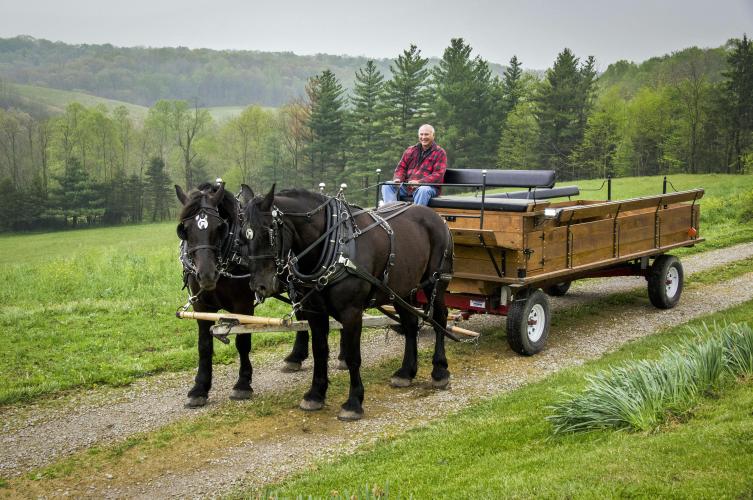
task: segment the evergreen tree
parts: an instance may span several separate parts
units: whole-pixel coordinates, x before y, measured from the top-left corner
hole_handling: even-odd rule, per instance
[[[595,73],[593,58],[589,58],[585,64],[579,68],[579,60],[567,47],[558,56],[553,67],[547,71],[546,77],[540,88],[537,98],[540,133],[540,149],[545,167],[556,170],[563,178],[575,178],[577,174],[571,155],[582,140],[593,91]]]
[[[152,222],[164,220],[170,217],[169,208],[174,200],[170,195],[171,191],[170,179],[165,170],[165,165],[163,160],[159,157],[152,157],[146,173],[146,179],[144,188],[145,200],[145,205],[150,214]]]
[[[735,39],[730,42],[732,46],[727,59],[728,70],[724,72],[726,97],[729,113],[729,127],[731,131],[733,150],[733,155],[731,164],[733,172],[742,173],[746,171],[746,152],[750,153],[750,148],[753,130],[753,48],[748,38],[744,34],[742,39]],[[747,161],[753,162],[753,158]]]
[[[97,191],[97,187],[83,167],[77,157],[71,157],[65,167],[63,174],[54,177],[58,184],[50,191],[50,207],[52,216],[62,216],[66,221],[70,220],[75,228],[81,219],[86,219],[90,224],[103,212],[101,195]]]
[[[537,148],[537,141],[539,134],[538,124],[536,120],[532,103],[520,100],[513,110],[507,116],[502,129],[497,155],[497,165],[504,169],[538,169],[539,159]]]
[[[502,108],[501,119],[504,121],[508,113],[512,111],[523,97],[525,88],[525,84],[522,78],[523,75],[522,64],[514,54],[509,63],[509,67],[505,69],[501,85],[501,98],[499,102]]]
[[[421,57],[421,52],[415,45],[411,45],[409,49],[404,51],[389,68],[393,78],[386,83],[384,100],[391,128],[391,138],[392,148],[400,154],[407,144],[417,142],[417,131],[421,124],[431,121],[429,114],[431,97],[428,88],[429,71],[427,67],[429,60]],[[393,163],[398,163],[396,158]]]
[[[488,64],[478,56],[471,60],[472,48],[461,38],[451,40],[450,46],[444,51],[443,57],[433,71],[435,98],[435,110],[438,129],[443,138],[443,145],[447,151],[449,163],[458,168],[489,166],[494,163],[499,130],[492,131],[492,80]]]
[[[388,149],[388,136],[386,132],[385,111],[383,106],[384,86],[384,77],[379,71],[373,61],[369,60],[365,67],[358,70],[355,77],[354,89],[350,98],[352,106],[349,123],[349,153],[347,169],[347,174],[351,183],[357,184],[364,176],[373,176],[376,168],[389,169],[393,161],[392,154]],[[366,199],[361,196],[357,201],[362,202]]]
[[[341,183],[345,164],[346,136],[345,127],[344,90],[340,82],[330,70],[324,70],[321,74],[311,78],[307,87],[307,92],[310,103],[310,112],[308,126],[311,131],[311,140],[308,146],[308,154],[311,168],[308,187],[312,187],[320,182],[324,182],[329,186]]]

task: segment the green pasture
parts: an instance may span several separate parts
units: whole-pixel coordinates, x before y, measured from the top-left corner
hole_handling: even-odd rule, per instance
[[[0,236],[0,266],[6,285],[0,289],[0,350],[0,405],[22,401],[78,387],[127,384],[137,378],[160,372],[192,369],[196,363],[195,322],[176,320],[173,312],[185,302],[174,222],[156,224],[89,229],[41,234]],[[698,175],[670,177],[677,190],[703,186],[707,193],[703,200],[701,234],[709,241],[691,250],[698,251],[753,240],[753,220],[742,215],[752,207],[753,176]],[[661,192],[661,177],[617,180],[613,184],[613,198],[625,198]],[[266,344],[291,341],[292,334],[260,334],[255,337],[254,348],[261,349]],[[215,361],[219,363],[233,363],[236,357],[234,348],[216,343]],[[258,313],[279,317],[288,311],[287,306],[269,300]],[[583,189],[599,187],[601,181],[579,182]],[[583,191],[583,198],[604,199],[596,192]]]
[[[13,84],[13,90],[21,96],[32,102],[38,103],[46,107],[51,111],[57,113],[62,113],[68,104],[76,102],[88,107],[104,105],[109,111],[121,105],[127,108],[131,116],[139,123],[143,123],[148,113],[148,107],[117,100],[105,98],[81,92],[63,90],[46,87],[40,87],[31,85]],[[205,108],[217,123],[239,116],[246,106],[216,106]],[[263,107],[267,110],[273,110],[273,107]]]
[[[567,369],[534,384],[474,406],[426,427],[378,443],[332,464],[324,464],[267,490],[235,492],[231,497],[298,498],[464,498],[611,498],[618,497],[663,498],[750,498],[753,493],[753,379],[741,379],[719,391],[709,393],[688,412],[650,432],[609,431],[556,435],[546,419],[551,413],[549,407],[563,399],[563,395],[584,389],[587,376],[629,360],[657,358],[665,346],[673,346],[694,336],[686,324],[624,345],[620,350],[576,368]],[[739,306],[692,322],[690,326],[698,328],[705,322],[748,322],[753,314],[753,300]]]
[[[13,90],[20,95],[29,101],[41,104],[45,106],[55,113],[62,113],[68,104],[76,102],[88,107],[104,105],[109,111],[121,105],[126,107],[133,118],[139,122],[143,122],[147,115],[148,111],[147,107],[134,104],[122,101],[100,97],[82,92],[70,91],[38,86],[18,84],[13,84]]]

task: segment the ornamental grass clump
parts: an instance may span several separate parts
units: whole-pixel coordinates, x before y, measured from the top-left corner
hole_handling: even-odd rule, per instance
[[[693,329],[694,336],[674,347],[665,349],[659,359],[631,361],[587,377],[587,386],[578,394],[564,394],[563,400],[550,407],[553,414],[546,418],[552,423],[555,433],[576,432],[609,428],[643,430],[652,430],[672,415],[678,416],[688,412],[700,398],[718,391],[730,377],[748,377],[753,375],[753,332],[747,323]]]
[[[725,357],[727,368],[735,377],[753,377],[753,329],[747,324],[731,324],[726,327],[724,340],[725,350]]]

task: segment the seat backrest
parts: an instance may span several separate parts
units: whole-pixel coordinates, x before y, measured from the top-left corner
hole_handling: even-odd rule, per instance
[[[533,189],[529,191],[519,191],[500,193],[486,194],[486,198],[528,199],[537,200],[565,197],[576,196],[580,194],[579,188],[574,185],[569,186],[563,186],[552,188]]]
[[[551,170],[510,170],[488,169],[486,173],[486,187],[493,187],[547,188],[553,187],[555,182],[555,172]],[[482,169],[447,169],[445,173],[444,180],[444,184],[470,184],[481,185],[483,182],[483,176]]]

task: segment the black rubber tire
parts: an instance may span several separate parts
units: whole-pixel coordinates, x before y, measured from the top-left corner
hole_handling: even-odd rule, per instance
[[[551,320],[549,300],[546,294],[538,289],[533,291],[518,294],[510,306],[507,317],[507,341],[511,348],[517,353],[530,356],[540,352],[545,346],[548,337]],[[529,324],[529,318],[532,319],[537,317],[537,321],[543,321],[543,329]],[[533,326],[533,336],[529,335],[529,326]]]
[[[550,286],[543,289],[546,294],[557,297],[565,295],[569,289],[571,285],[571,281],[567,281],[559,283]]]
[[[648,284],[648,293],[651,303],[656,307],[662,309],[668,309],[672,308],[679,302],[684,283],[684,274],[682,265],[679,260],[674,256],[665,254],[656,258],[650,269],[649,275],[647,276]],[[677,287],[673,286],[673,280],[677,280]]]

